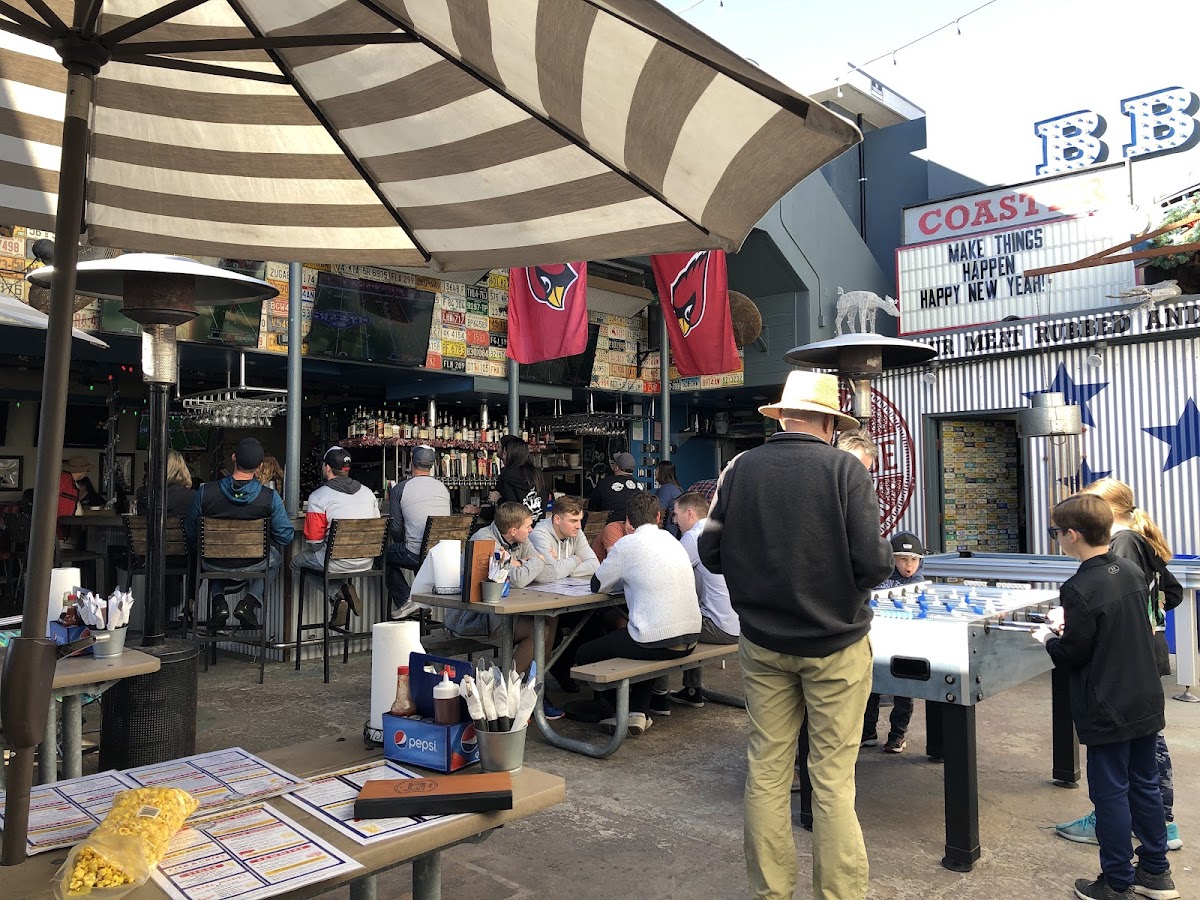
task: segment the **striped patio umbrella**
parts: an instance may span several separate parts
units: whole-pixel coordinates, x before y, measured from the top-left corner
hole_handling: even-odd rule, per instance
[[[56,243],[23,634],[8,651],[5,671],[30,685],[34,710],[49,691],[42,634],[53,553],[57,474],[63,437],[78,234],[83,230],[91,244],[133,250],[275,260],[428,266],[446,270],[516,266],[710,248],[736,250],[756,222],[790,187],[861,139],[855,126],[776,81],[650,0],[0,0],[0,221],[55,230]],[[0,862],[17,863],[23,855],[34,729],[5,717],[6,739],[16,747]]]

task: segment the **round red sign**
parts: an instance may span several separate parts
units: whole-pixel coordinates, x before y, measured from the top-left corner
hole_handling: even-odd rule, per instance
[[[896,406],[878,390],[872,389],[872,415],[868,425],[868,429],[879,450],[879,455],[871,471],[879,501],[881,518],[881,534],[888,535],[893,533],[900,519],[910,506],[915,489],[916,478],[915,445],[907,423]],[[842,411],[849,413],[851,393],[843,387],[841,394]]]

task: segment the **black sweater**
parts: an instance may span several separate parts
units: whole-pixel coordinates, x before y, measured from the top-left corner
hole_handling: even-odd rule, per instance
[[[1060,589],[1065,624],[1062,637],[1049,637],[1045,646],[1056,667],[1069,669],[1071,714],[1081,743],[1086,745],[1115,743],[1156,734],[1165,727],[1163,691],[1154,656],[1151,627],[1147,615],[1147,587],[1143,572],[1129,561],[1109,552],[1082,562],[1078,570]]]
[[[856,458],[809,434],[781,432],[771,436],[763,446],[744,452],[727,468],[699,544],[700,561],[712,572],[723,574],[745,638],[769,650],[804,657],[824,657],[856,642],[868,633],[872,615],[869,605],[870,591],[893,571],[892,547],[881,537],[878,504],[868,472]]]

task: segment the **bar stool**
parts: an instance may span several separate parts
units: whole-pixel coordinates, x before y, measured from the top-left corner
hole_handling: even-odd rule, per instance
[[[200,609],[206,581],[259,581],[263,587],[259,595],[263,603],[261,636],[258,642],[259,684],[264,682],[267,629],[266,624],[267,580],[269,576],[269,523],[267,519],[234,520],[203,517],[200,523],[196,559],[196,613],[193,618],[192,638],[211,645],[211,651],[206,648],[204,670],[208,670],[210,652],[215,665],[217,642],[255,643],[235,636],[218,634],[212,619],[212,599],[209,591],[207,613],[204,621],[208,633],[201,635],[198,630],[201,623]],[[205,564],[219,566],[231,559],[244,560],[245,564],[236,568],[205,568]]]
[[[167,515],[164,539],[165,573],[168,577],[178,577],[182,588],[180,595],[183,604],[181,617],[186,631],[186,620],[188,612],[188,590],[190,582],[190,569],[188,548],[183,526],[183,517]],[[114,572],[126,571],[131,579],[135,574],[145,573],[148,538],[146,517],[134,515],[124,515],[126,546],[120,560],[113,560]]]
[[[330,595],[330,581],[350,582],[369,578],[380,579],[380,620],[386,619],[388,598],[384,581],[385,571],[383,556],[387,535],[388,517],[363,519],[336,518],[330,524],[326,540],[325,562],[321,570],[301,568],[293,581],[294,599],[296,611],[295,669],[300,670],[302,645],[314,641],[304,641],[303,634],[304,630],[320,627],[322,631],[324,682],[329,684],[329,626],[326,600]],[[322,587],[322,620],[318,623],[304,623],[303,585],[309,580],[320,580]],[[338,560],[368,558],[374,561],[372,567],[352,572],[330,571],[330,563]],[[348,662],[349,641],[353,638],[371,637],[370,630],[362,632],[346,632],[343,637],[343,663]]]
[[[411,585],[420,566],[424,561],[430,549],[442,540],[461,540],[464,544],[469,540],[475,520],[474,516],[460,513],[443,516],[432,516],[428,517],[422,539],[418,567],[399,566],[400,571]],[[419,617],[421,634],[426,635],[431,631],[433,619],[429,609],[422,609]]]

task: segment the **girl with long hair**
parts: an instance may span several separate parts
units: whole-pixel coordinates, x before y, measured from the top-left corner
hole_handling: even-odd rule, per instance
[[[655,467],[656,495],[663,514],[662,518],[665,528],[676,537],[680,537],[678,526],[674,523],[672,514],[675,501],[683,492],[682,488],[678,481],[675,464],[668,461],[659,461]]]
[[[1112,511],[1114,520],[1109,543],[1110,551],[1137,564],[1147,578],[1150,600],[1147,612],[1154,631],[1154,647],[1160,675],[1171,674],[1169,655],[1165,634],[1165,610],[1172,609],[1182,601],[1182,587],[1166,567],[1172,556],[1170,547],[1161,530],[1145,510],[1136,506],[1132,489],[1128,484],[1113,478],[1104,478],[1087,485],[1082,492],[1097,495],[1108,504]],[[1160,778],[1160,787],[1167,826],[1168,846],[1173,851],[1184,846],[1173,813],[1173,767],[1164,735],[1159,733],[1156,742],[1156,754]],[[1056,826],[1056,833],[1070,840],[1086,843],[1097,843],[1095,835],[1095,811],[1077,821]]]
[[[495,503],[512,502],[522,503],[532,513],[535,523],[543,517],[548,496],[541,470],[533,464],[528,443],[515,435],[505,435],[501,440],[500,453],[503,463],[495,489],[489,496]]]

